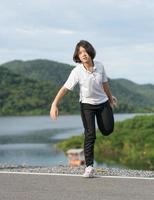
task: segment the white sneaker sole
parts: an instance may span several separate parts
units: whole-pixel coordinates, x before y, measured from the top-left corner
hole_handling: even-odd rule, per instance
[[[86,178],[93,178],[95,176],[93,172],[92,174],[83,174],[83,177]]]

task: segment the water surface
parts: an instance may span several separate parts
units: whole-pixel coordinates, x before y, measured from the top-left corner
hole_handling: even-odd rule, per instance
[[[75,135],[79,135],[83,134],[83,128],[81,119],[79,115],[70,115],[66,116],[60,116],[56,121],[52,121],[49,116],[36,116],[4,117],[0,117],[0,164],[17,164],[19,165],[24,164],[29,165],[50,166],[62,164],[64,165],[67,164],[67,158],[64,153],[56,148],[55,146],[58,141],[63,140],[71,136]],[[127,119],[135,116],[137,114],[115,114],[115,121]]]

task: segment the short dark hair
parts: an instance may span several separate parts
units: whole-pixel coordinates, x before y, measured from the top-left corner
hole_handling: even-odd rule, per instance
[[[93,60],[95,58],[96,52],[94,48],[88,41],[84,40],[80,40],[77,44],[75,48],[74,55],[73,53],[73,58],[74,62],[78,63],[82,63],[81,62],[78,55],[79,49],[81,47],[83,47],[91,58]]]

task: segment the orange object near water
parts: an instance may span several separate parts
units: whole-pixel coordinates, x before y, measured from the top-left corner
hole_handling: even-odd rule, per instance
[[[68,165],[71,166],[77,166],[84,165],[85,164],[84,153],[83,149],[70,149],[67,151],[68,159]]]

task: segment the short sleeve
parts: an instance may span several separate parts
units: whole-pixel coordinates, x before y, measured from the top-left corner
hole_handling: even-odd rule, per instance
[[[69,90],[73,90],[76,85],[78,82],[78,77],[77,70],[74,68],[71,72],[67,80],[64,84],[64,88],[65,87]]]
[[[102,80],[103,84],[104,82],[108,82],[108,79],[103,65],[102,64],[103,70],[102,77],[103,75]]]

